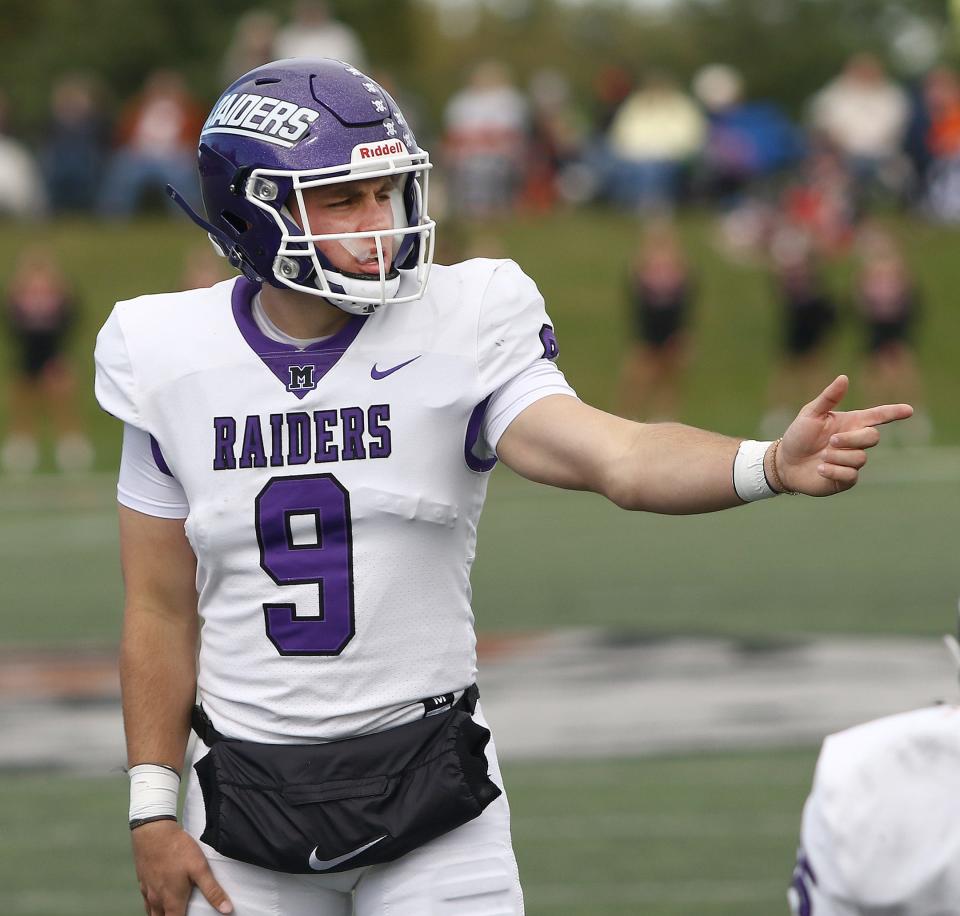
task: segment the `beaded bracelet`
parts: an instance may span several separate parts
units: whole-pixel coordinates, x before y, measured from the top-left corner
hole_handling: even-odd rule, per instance
[[[772,479],[771,483],[773,488],[779,493],[787,495],[798,495],[799,491],[788,489],[784,483],[777,467],[777,456],[779,447],[783,440],[781,436],[773,443],[770,466]]]

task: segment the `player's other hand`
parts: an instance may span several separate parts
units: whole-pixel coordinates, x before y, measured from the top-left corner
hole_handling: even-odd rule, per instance
[[[827,496],[849,489],[857,483],[860,471],[867,462],[866,450],[878,444],[880,438],[879,425],[909,418],[914,410],[909,404],[882,405],[858,410],[840,411],[836,409],[848,390],[849,382],[847,376],[841,375],[828,385],[819,396],[803,407],[784,435],[775,458],[780,478],[786,488],[813,496]],[[771,459],[772,448],[768,451],[767,462]]]
[[[225,892],[215,879],[204,854],[195,840],[174,821],[156,821],[137,828],[131,833],[136,871],[146,913],[150,916],[184,916],[192,888],[195,884],[203,895],[218,912],[228,914],[233,912],[233,908]]]

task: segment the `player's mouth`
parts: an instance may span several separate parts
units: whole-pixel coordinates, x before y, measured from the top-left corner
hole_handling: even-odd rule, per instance
[[[364,257],[355,257],[356,266],[355,269],[357,273],[376,275],[380,275],[380,260],[375,249]],[[386,268],[389,273],[392,262],[392,251],[384,245],[383,256],[383,262]]]

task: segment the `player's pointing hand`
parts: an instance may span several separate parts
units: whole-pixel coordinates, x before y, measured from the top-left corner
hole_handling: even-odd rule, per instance
[[[803,407],[797,417],[788,428],[775,454],[772,446],[767,455],[768,466],[775,458],[776,466],[772,469],[774,481],[778,475],[785,489],[814,496],[827,496],[849,489],[857,482],[860,470],[867,462],[866,450],[878,444],[880,438],[879,425],[909,418],[914,410],[909,404],[882,405],[853,411],[835,410],[849,389],[849,378],[841,374],[824,389],[819,396]]]

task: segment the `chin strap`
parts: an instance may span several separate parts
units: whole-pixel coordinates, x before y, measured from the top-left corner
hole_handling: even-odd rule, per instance
[[[206,231],[211,240],[234,267],[242,271],[245,275],[249,275],[246,265],[236,247],[236,243],[223,230],[219,229],[197,214],[183,196],[172,186],[168,184],[165,189],[167,194],[185,213],[197,226]],[[257,282],[262,282],[264,278],[256,277]]]

